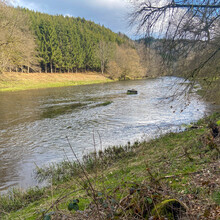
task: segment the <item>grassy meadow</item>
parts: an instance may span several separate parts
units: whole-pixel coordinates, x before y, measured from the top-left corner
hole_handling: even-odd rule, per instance
[[[4,73],[0,74],[0,92],[9,91],[14,91],[45,88],[60,87],[68,86],[83,85],[109,82],[113,81],[104,76],[97,73],[87,72],[89,73]]]

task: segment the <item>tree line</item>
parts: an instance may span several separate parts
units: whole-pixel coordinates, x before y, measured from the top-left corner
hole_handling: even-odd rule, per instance
[[[41,70],[45,72],[65,72],[90,71],[101,71],[102,65],[102,61],[97,51],[101,50],[100,46],[100,42],[106,42],[119,45],[123,44],[126,40],[126,37],[115,33],[103,26],[98,25],[91,21],[87,21],[83,18],[75,18],[61,15],[53,16],[24,9],[22,10],[29,16],[31,21],[31,28],[36,38],[38,56]]]
[[[77,72],[94,71],[108,74],[110,78],[116,78],[123,79],[145,76],[145,71],[141,64],[141,60],[133,42],[126,35],[119,33],[115,33],[105,27],[86,20],[83,18],[77,18],[60,15],[55,16],[29,10],[28,9],[11,7],[2,0],[0,0],[0,26],[1,30],[0,37],[0,72],[43,72],[47,73],[66,72]]]

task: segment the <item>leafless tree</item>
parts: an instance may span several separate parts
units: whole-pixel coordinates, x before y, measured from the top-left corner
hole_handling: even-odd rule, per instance
[[[170,68],[175,75],[179,72],[184,73],[185,78],[189,79],[195,82],[195,79],[204,77],[204,70],[208,71],[208,77],[212,77],[219,78],[220,74],[219,68],[220,56],[220,0],[172,0],[133,0],[133,12],[131,16],[131,24],[137,26],[138,32],[144,33],[146,37],[152,36],[160,39],[157,46],[160,45],[160,51],[165,62]],[[209,67],[212,65],[216,65],[211,68]]]
[[[0,72],[7,71],[17,70],[29,72],[30,68],[37,64],[36,59],[34,59],[35,51],[35,43],[34,38],[30,30],[30,26],[28,22],[28,17],[18,9],[16,9],[6,4],[6,1],[0,0],[0,31],[1,29],[0,36]]]
[[[142,65],[141,64],[141,60],[139,54],[138,54],[136,49],[130,45],[120,45],[122,46],[115,45],[114,55],[113,56],[109,63],[109,65],[107,71],[110,77],[113,78],[117,78],[121,80],[132,79],[144,77],[146,74],[144,69]]]
[[[106,41],[101,40],[99,43],[97,51],[97,54],[100,61],[100,65],[102,74],[103,74],[107,67],[107,65],[109,61],[110,60],[112,55],[112,51],[113,45],[110,43],[104,42]]]

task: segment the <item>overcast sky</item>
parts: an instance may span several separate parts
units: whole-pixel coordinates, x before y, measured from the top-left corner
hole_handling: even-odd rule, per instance
[[[83,17],[87,20],[90,20],[109,28],[115,32],[121,32],[126,34],[131,37],[134,35],[134,31],[131,31],[131,28],[128,27],[128,13],[132,11],[128,0],[12,0],[14,5],[18,6],[17,5],[37,11],[43,12],[55,15],[60,14],[67,15],[75,17]]]

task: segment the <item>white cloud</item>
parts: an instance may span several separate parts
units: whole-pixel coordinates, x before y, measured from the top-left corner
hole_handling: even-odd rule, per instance
[[[64,16],[83,17],[88,20],[94,21],[94,22],[105,26],[116,32],[121,32],[126,34],[131,35],[131,29],[129,32],[127,28],[128,26],[127,22],[128,6],[128,0],[8,0],[10,1],[14,1],[13,4],[15,6],[19,6],[31,9],[32,10],[38,11],[51,14],[63,14]]]
[[[90,4],[95,6],[95,7],[99,6],[97,7],[103,7],[111,9],[116,8],[123,8],[125,5],[125,1],[121,0],[92,0],[94,1],[90,1]]]
[[[16,7],[17,6],[28,8],[32,10],[39,11],[40,11],[40,8],[38,4],[33,1],[29,2],[28,2],[21,0],[10,0],[10,3],[14,6]]]

